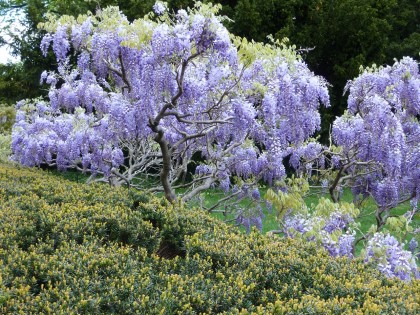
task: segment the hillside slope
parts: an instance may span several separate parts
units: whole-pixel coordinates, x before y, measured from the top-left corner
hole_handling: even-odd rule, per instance
[[[417,314],[420,310],[420,281],[404,282],[385,278],[379,272],[358,260],[335,259],[312,245],[262,235],[256,232],[246,235],[198,210],[191,210],[139,192],[102,185],[86,185],[68,181],[42,171],[0,165],[0,313],[5,314],[215,314],[272,314]]]

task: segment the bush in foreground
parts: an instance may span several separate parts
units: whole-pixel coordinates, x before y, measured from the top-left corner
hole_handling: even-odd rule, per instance
[[[290,239],[286,240],[265,236],[255,232],[245,235],[197,210],[186,209],[179,205],[172,205],[155,197],[107,186],[83,185],[60,179],[38,171],[0,166],[0,256],[1,262],[0,313],[27,314],[32,313],[75,314],[187,314],[205,313],[246,314],[252,313],[303,314],[415,314],[419,311],[420,281],[407,282],[388,279],[360,260],[335,259],[313,245]]]

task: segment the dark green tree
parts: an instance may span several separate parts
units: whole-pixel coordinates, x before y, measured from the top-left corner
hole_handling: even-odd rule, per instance
[[[387,59],[395,58],[399,59],[404,56],[418,57],[420,52],[420,0],[398,0],[398,9],[395,10],[391,16],[392,31],[389,36],[390,42],[389,46],[386,52]]]
[[[11,63],[7,64],[0,64],[0,104],[6,104],[11,105],[23,98],[21,96],[30,95],[33,93],[27,85],[25,85],[26,79],[23,69],[22,63],[18,63],[14,64]]]
[[[267,41],[267,35],[271,34],[278,39],[288,37],[291,43],[303,49],[305,58],[311,69],[317,74],[324,76],[331,84],[330,93],[333,105],[331,109],[323,110],[323,140],[328,140],[328,128],[334,117],[341,115],[346,106],[346,99],[342,97],[343,89],[347,81],[356,77],[359,73],[360,66],[371,66],[374,62],[378,65],[393,63],[393,58],[400,58],[407,55],[416,58],[420,50],[420,35],[419,0],[273,0],[269,1],[261,0],[238,0],[233,18],[235,22],[231,27],[235,34],[259,41]]]

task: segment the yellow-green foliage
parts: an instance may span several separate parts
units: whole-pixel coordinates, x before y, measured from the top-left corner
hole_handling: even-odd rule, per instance
[[[266,199],[273,204],[277,211],[277,219],[281,220],[288,211],[296,213],[308,214],[308,209],[305,203],[304,198],[305,194],[309,191],[309,185],[306,179],[300,178],[293,178],[288,178],[284,184],[284,187],[287,187],[287,192],[279,191],[276,194],[272,189],[268,189],[266,196]]]
[[[7,162],[9,159],[10,154],[11,156],[11,135],[9,134],[4,134],[0,133],[0,162]]]
[[[0,162],[7,162],[11,153],[11,130],[15,120],[15,111],[13,107],[0,104]]]
[[[13,125],[15,120],[15,111],[13,107],[0,104],[0,133],[6,134],[10,134]]]
[[[186,209],[179,205],[171,205],[155,197],[132,191],[100,185],[83,185],[61,179],[40,171],[0,166],[0,314],[265,314],[415,314],[419,313],[420,281],[406,283],[396,280],[389,280],[359,260],[335,259],[313,245],[295,240],[264,236],[255,231],[248,236],[208,216],[203,211]]]

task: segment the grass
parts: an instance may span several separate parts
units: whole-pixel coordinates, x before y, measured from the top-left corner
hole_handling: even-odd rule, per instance
[[[368,198],[359,206],[360,214],[356,220],[356,222],[360,223],[360,232],[357,233],[357,238],[368,231],[372,225],[376,226],[375,212],[376,204],[372,198]],[[265,216],[263,222],[263,233],[279,229],[279,225],[277,220],[275,211],[269,212],[264,205],[263,210]],[[304,198],[306,205],[310,208],[314,208],[318,203],[321,196],[331,200],[329,194],[324,194],[318,189],[312,188],[308,194]],[[209,206],[216,203],[219,199],[224,197],[223,192],[217,189],[211,189],[202,194],[203,200],[201,201],[204,206]],[[222,208],[212,214],[212,216],[229,223],[234,223],[235,215],[232,211],[224,213]],[[406,202],[393,209],[390,214],[398,216],[407,212],[410,206],[409,202]],[[341,199],[341,201],[352,203],[353,197],[349,189],[345,189]],[[252,207],[251,201],[246,199],[239,202],[235,206],[242,208],[245,208],[251,205]],[[420,215],[418,212],[413,219],[412,225],[414,229],[418,228],[420,225]],[[358,255],[363,247],[363,243],[359,243],[356,249]],[[408,242],[412,236],[408,235],[403,239],[404,242]],[[263,197],[267,189],[263,189],[261,194]],[[241,230],[245,232],[245,228],[241,227]]]

